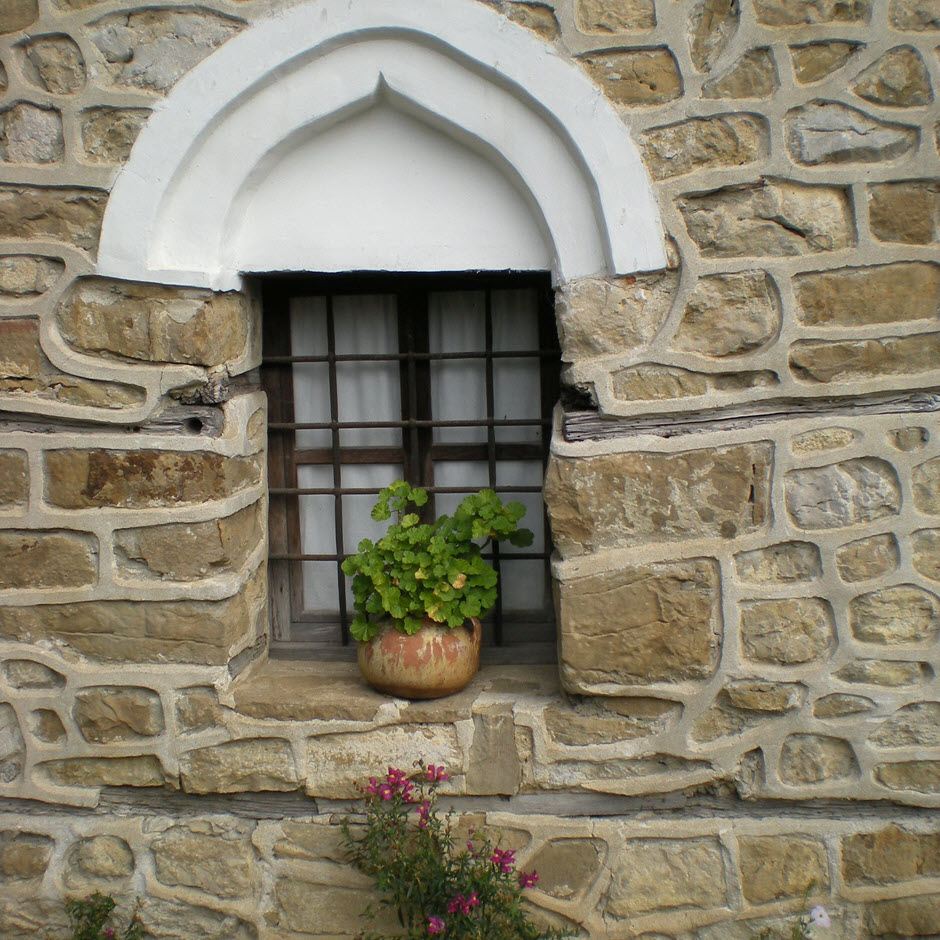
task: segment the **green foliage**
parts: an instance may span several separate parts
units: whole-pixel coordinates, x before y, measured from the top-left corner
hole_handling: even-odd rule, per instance
[[[113,898],[109,895],[103,895],[97,891],[87,898],[68,900],[65,905],[73,940],[140,940],[143,936],[143,926],[136,912],[125,930],[121,932],[110,924],[115,905]]]
[[[400,480],[381,491],[371,517],[380,522],[397,516],[377,543],[365,538],[358,546],[358,553],[345,559],[341,567],[345,574],[353,577],[352,588],[357,613],[350,630],[357,640],[365,642],[377,634],[379,620],[391,618],[403,633],[414,634],[425,617],[455,629],[469,618],[481,616],[495,604],[497,593],[497,574],[480,554],[489,542],[506,541],[521,547],[532,544],[532,532],[517,525],[526,510],[520,502],[506,504],[489,488],[464,498],[452,516],[442,515],[434,523],[422,523],[416,513],[408,511],[410,505],[419,508],[427,503],[427,492]]]
[[[469,840],[457,845],[452,814],[440,815],[436,809],[437,784],[448,778],[441,767],[417,765],[420,769],[412,775],[390,767],[384,783],[372,778],[364,790],[366,813],[364,824],[347,819],[342,822],[346,849],[354,866],[371,877],[382,899],[382,909],[365,908],[364,916],[374,925],[389,908],[395,912],[402,931],[389,936],[373,932],[360,933],[358,940],[414,940],[437,936],[445,940],[559,940],[572,934],[555,930],[543,932],[529,920],[523,902],[523,891],[538,882],[537,872],[517,872],[513,851],[498,849],[486,832],[471,830]]]

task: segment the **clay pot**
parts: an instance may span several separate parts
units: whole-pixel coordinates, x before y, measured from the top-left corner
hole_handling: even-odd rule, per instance
[[[432,699],[450,695],[464,688],[478,671],[481,636],[481,624],[474,618],[457,628],[447,628],[426,618],[418,633],[407,635],[396,629],[393,621],[385,621],[372,639],[358,645],[358,663],[365,680],[377,690],[396,696],[413,699]]]

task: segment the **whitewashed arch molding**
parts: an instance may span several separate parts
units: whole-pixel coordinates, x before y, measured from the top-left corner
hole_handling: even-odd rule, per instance
[[[124,279],[225,289],[238,288],[242,273],[268,271],[551,269],[557,282],[584,276],[656,270],[665,266],[663,235],[649,179],[623,122],[588,77],[528,31],[478,3],[434,0],[314,0],[244,31],[186,75],[150,117],[113,188],[104,219],[97,268],[100,274]]]

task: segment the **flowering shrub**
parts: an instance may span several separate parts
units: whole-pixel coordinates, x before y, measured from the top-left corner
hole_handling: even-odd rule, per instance
[[[571,935],[554,930],[543,932],[529,921],[522,904],[522,891],[538,884],[537,872],[517,871],[514,851],[497,847],[485,832],[471,830],[470,838],[458,846],[451,814],[441,815],[436,811],[437,786],[449,777],[442,766],[417,764],[418,770],[410,775],[391,766],[383,780],[372,777],[362,789],[366,804],[365,824],[361,828],[348,819],[342,823],[349,858],[359,870],[372,877],[384,904],[395,910],[404,932],[395,935],[399,940],[434,937],[456,940],[547,940]],[[358,940],[381,940],[381,933],[361,933]],[[380,914],[368,907],[363,914],[374,923]]]
[[[143,926],[136,912],[124,931],[119,930],[110,924],[112,914],[116,905],[112,897],[96,892],[84,899],[72,899],[66,902],[66,911],[72,931],[72,940],[137,940],[143,938]]]

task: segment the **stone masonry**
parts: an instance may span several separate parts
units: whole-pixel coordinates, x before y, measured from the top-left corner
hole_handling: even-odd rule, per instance
[[[253,284],[242,294],[114,281],[95,276],[96,248],[110,189],[146,119],[184,75],[230,39],[294,0],[0,0],[0,938],[68,937],[63,900],[103,890],[127,913],[137,898],[149,938],[352,938],[368,889],[342,857],[338,819],[357,808],[355,782],[418,758],[446,766],[461,825],[491,825],[541,879],[531,898],[539,918],[593,940],[783,940],[805,905],[825,904],[839,940],[940,937],[940,331],[940,122],[940,13],[934,0],[484,0],[589,76],[621,113],[644,159],[666,229],[669,265],[664,271],[558,284],[556,309],[565,384],[598,406],[583,425],[558,411],[544,493],[552,528],[559,635],[559,665],[485,668],[464,692],[439,702],[406,702],[371,692],[350,665],[267,659],[265,400],[250,378],[260,359],[261,312]]]

